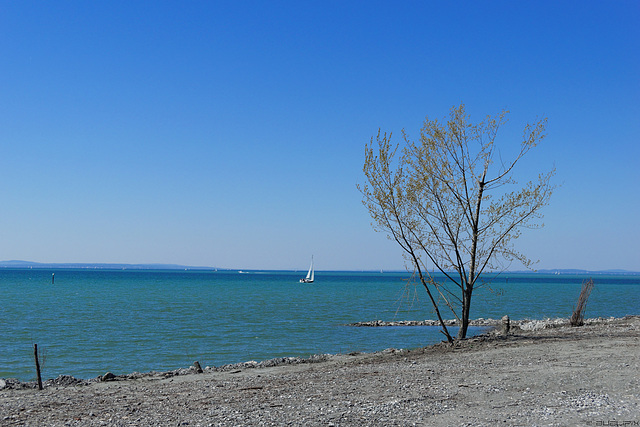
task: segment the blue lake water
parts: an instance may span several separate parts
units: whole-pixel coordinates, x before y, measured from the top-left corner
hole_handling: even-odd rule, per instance
[[[439,342],[444,338],[437,327],[354,328],[346,325],[353,322],[375,320],[419,320],[435,318],[423,289],[406,284],[407,273],[384,273],[316,272],[315,284],[297,283],[304,273],[298,272],[160,271],[142,270],[0,269],[0,378],[34,379],[33,344],[38,344],[44,378],[53,378],[62,374],[91,379],[108,371],[118,374],[169,370],[190,366],[194,361],[209,366],[287,356],[307,356],[324,353],[370,352],[391,348],[415,348]],[[512,319],[570,317],[585,275],[501,274],[490,285],[477,290],[472,304],[472,318],[500,318],[507,313]],[[595,287],[587,307],[586,317],[604,317],[640,314],[640,275],[594,275]],[[443,317],[450,319],[453,315],[445,312]],[[470,335],[479,330],[471,328]]]

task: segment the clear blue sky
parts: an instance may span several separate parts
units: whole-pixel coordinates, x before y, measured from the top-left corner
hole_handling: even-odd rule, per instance
[[[230,1],[0,1],[0,261],[17,259],[47,262],[173,263],[247,269],[305,269],[313,253],[318,269],[400,269],[404,264],[398,248],[374,231],[355,185],[362,182],[363,147],[380,128],[397,133],[403,128],[416,136],[425,116],[445,117],[451,107],[463,102],[474,120],[509,108],[511,118],[503,133],[505,146],[516,143],[525,123],[543,115],[549,118],[548,137],[522,165],[521,174],[532,177],[556,165],[558,189],[545,211],[545,229],[525,233],[517,245],[543,268],[640,269],[640,1],[623,1],[284,1],[262,2]]]

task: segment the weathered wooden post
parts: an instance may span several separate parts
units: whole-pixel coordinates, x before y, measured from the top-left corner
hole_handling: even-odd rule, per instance
[[[39,390],[43,390],[41,375],[40,366],[38,357],[38,353],[37,344],[34,344],[34,354],[36,369],[38,388]]]
[[[502,317],[502,331],[503,335],[507,336],[509,334],[510,330],[510,320],[508,315],[506,315]]]

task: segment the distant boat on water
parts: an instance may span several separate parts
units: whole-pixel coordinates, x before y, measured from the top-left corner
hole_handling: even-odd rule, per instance
[[[307,274],[305,278],[300,279],[300,283],[313,283],[314,281],[314,270],[313,257],[312,255],[311,262],[311,263]]]

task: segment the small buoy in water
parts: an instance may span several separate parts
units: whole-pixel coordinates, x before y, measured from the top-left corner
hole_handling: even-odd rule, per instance
[[[54,284],[55,274],[56,273],[52,273],[52,284]]]

